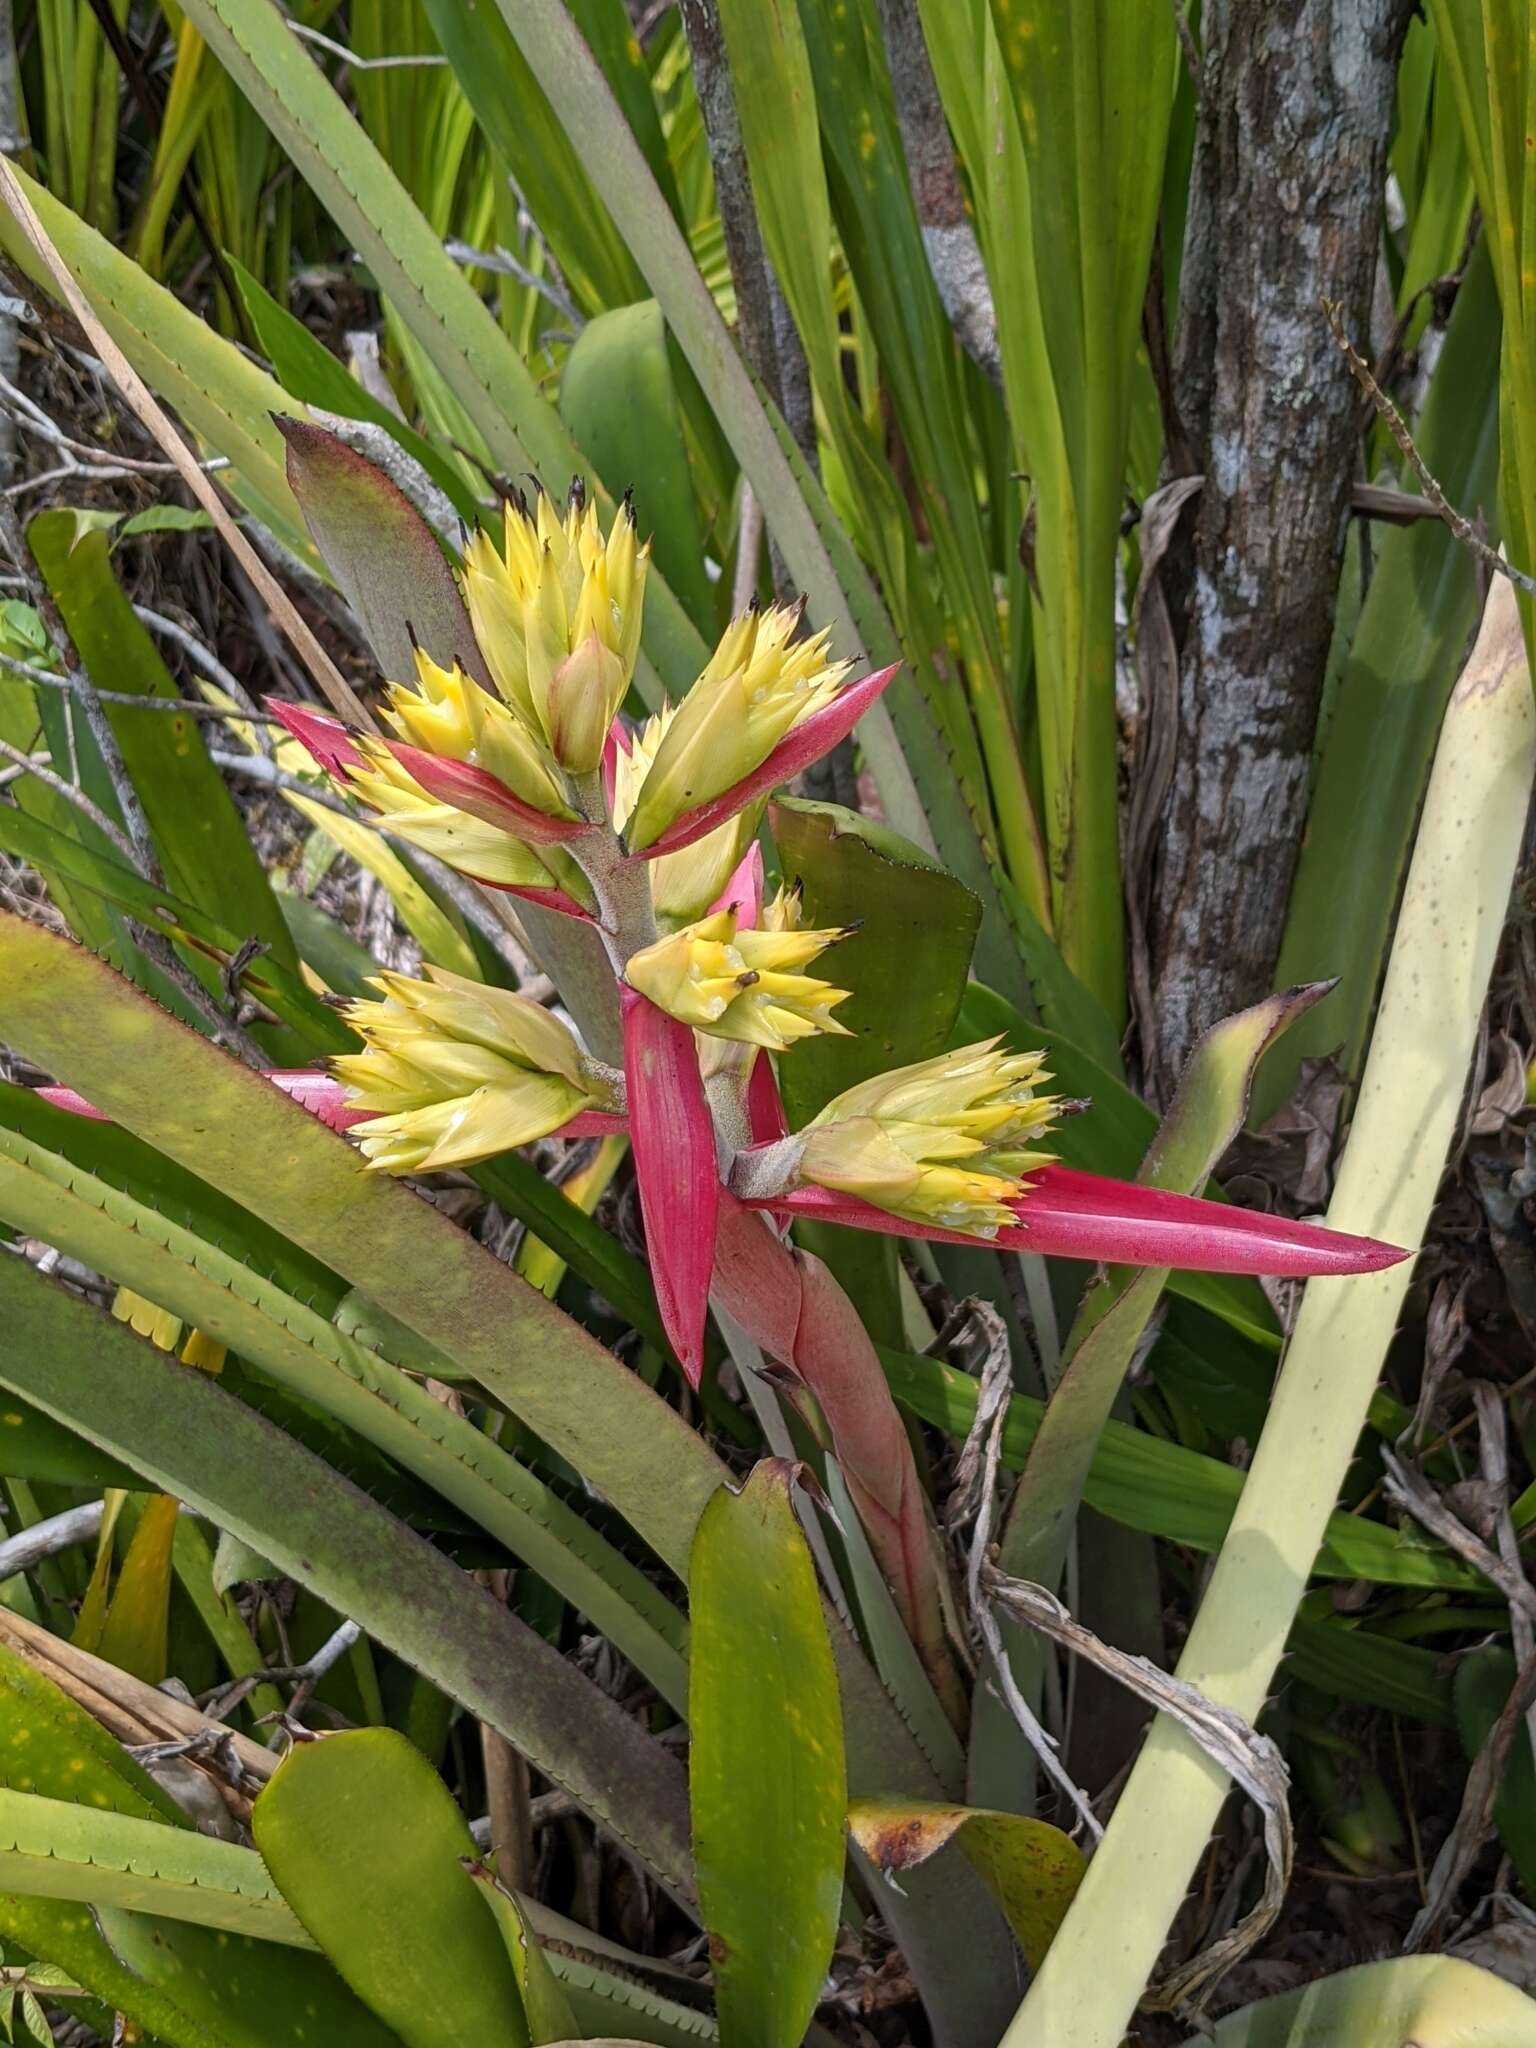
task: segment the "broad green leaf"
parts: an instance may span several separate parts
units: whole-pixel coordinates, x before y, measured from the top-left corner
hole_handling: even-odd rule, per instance
[[[515,1977],[531,2048],[546,2048],[546,2044],[579,2038],[579,2029],[571,2007],[516,1896],[496,1876],[491,1866],[476,1862],[468,1867],[500,1932]]]
[[[981,910],[971,892],[897,834],[836,805],[780,799],[772,806],[772,829],[786,884],[803,889],[805,922],[814,927],[852,927],[825,963],[830,978],[852,993],[836,1014],[853,1036],[821,1038],[801,1045],[778,1066],[779,1080],[791,1126],[798,1127],[841,1090],[882,1071],[932,1056],[944,1049],[960,1007]]]
[[[391,2027],[407,2048],[459,2048],[468,2041],[528,2048],[529,2034],[512,1965],[498,1926],[480,1904],[465,1862],[476,1854],[468,1825],[438,1776],[406,1737],[390,1729],[366,1729],[296,1745],[255,1803],[251,1824],[258,1849],[292,1910],[358,1996]]]
[[[85,1488],[96,1494],[109,1487],[131,1486],[135,1479],[130,1470],[28,1403],[9,1393],[0,1397],[0,1475],[33,1483],[44,1482],[72,1488]]]
[[[1364,1627],[1350,1627],[1302,1613],[1292,1626],[1285,1669],[1303,1682],[1336,1697],[1374,1707],[1437,1727],[1453,1727],[1452,1680],[1444,1659],[1432,1651],[1395,1640]]]
[[[370,952],[312,899],[280,886],[277,891],[279,902],[302,961],[332,993],[359,998],[370,994],[366,982],[379,971],[379,963]]]
[[[392,2048],[398,2039],[354,1996],[326,1957],[291,1948],[276,1950],[270,1942],[104,1906],[96,1914],[107,1946],[157,1998],[169,1999],[231,2048],[313,2048],[318,2039],[330,2048]],[[103,1980],[100,1994],[111,2000],[109,1985]],[[146,2005],[144,2023],[151,2026]]]
[[[208,1374],[188,1372],[78,1297],[69,1295],[17,1259],[0,1260],[0,1300],[13,1341],[0,1361],[0,1384],[16,1387],[135,1464],[150,1481],[261,1548],[279,1567],[486,1720],[599,1819],[606,1820],[669,1888],[685,1900],[691,1895],[681,1770],[650,1736],[557,1653],[428,1543],[220,1388]],[[26,1887],[0,1870],[0,1889]],[[153,1910],[151,1901],[129,1897],[118,1902]]]
[[[321,1263],[309,1257],[251,1210],[245,1209],[207,1181],[169,1159],[115,1123],[78,1116],[44,1101],[35,1091],[0,1082],[0,1129],[101,1180],[125,1197],[198,1238],[237,1248],[244,1261],[322,1314],[330,1315],[346,1289]]]
[[[373,1349],[364,1309],[348,1300],[338,1310],[338,1326],[223,1249],[27,1139],[0,1129],[0,1214],[160,1303],[271,1376],[300,1401],[314,1404],[462,1509],[578,1607],[683,1712],[685,1703],[682,1618],[658,1589],[543,1483],[470,1421],[438,1401],[416,1380]],[[385,1500],[390,1497],[354,1456],[337,1460]],[[411,1366],[431,1373],[434,1357],[406,1355]],[[323,1454],[332,1447],[322,1438],[310,1441]],[[293,1428],[281,1410],[272,1419]]]
[[[131,513],[117,530],[117,540],[129,540],[139,533],[209,533],[214,521],[209,513],[190,505],[147,505],[143,511]]]
[[[166,2048],[236,2048],[228,2033],[211,2031],[196,2016],[161,1989],[145,1981],[126,1966],[100,1930],[96,1913],[82,1903],[12,1894],[0,1896],[0,1937],[20,1945],[29,1953],[69,1972],[69,1980],[96,1994],[112,2012],[120,2012]],[[113,1917],[130,1923],[142,1920],[161,1934],[174,1926],[172,1922],[127,1914]],[[269,1959],[273,1952],[264,1945],[260,1953]]]
[[[103,1928],[65,1899],[0,1897],[0,1931],[55,1964],[173,2048],[206,2048],[215,2041],[231,2048],[278,2048],[278,2043],[303,2043],[322,2014],[326,2038],[341,2048],[382,2048],[386,2037],[350,1997],[322,1958],[275,1952],[267,1942],[120,1909],[99,1908]],[[13,1790],[191,1830],[192,1823],[155,1781],[80,1707],[24,1658],[0,1643],[0,1782]]]
[[[589,319],[566,358],[560,385],[561,416],[615,498],[633,485],[643,532],[653,535],[653,558],[695,623],[706,636],[711,633],[716,607],[715,591],[704,569],[705,545],[663,317],[655,300],[645,299]]]
[[[0,1643],[0,1784],[6,1789],[187,1828],[193,1824],[170,1797],[97,1721],[8,1643]]]
[[[0,1891],[150,1912],[222,1931],[298,1947],[313,1946],[270,1878],[259,1857],[248,1849],[146,1818],[5,1789],[0,1792]]]
[[[753,1469],[740,1493],[722,1487],[704,1513],[695,1542],[691,1576],[690,1777],[694,1846],[722,2031],[739,2048],[797,2048],[813,2011],[829,1965],[840,1916],[846,1783],[837,1677],[812,1559],[792,1506],[793,1466],[765,1459]]]
[[[1035,1818],[977,1808],[924,1803],[861,1801],[849,1808],[849,1831],[858,1848],[885,1874],[898,1876],[956,1840],[1002,1907],[1031,1969],[1037,1969],[1086,1869],[1086,1857],[1067,1834]]]
[[[1243,1474],[1220,1460],[1153,1436],[1129,1425],[1110,1421],[1101,1436],[1084,1489],[1084,1502],[1110,1519],[1208,1554],[1219,1549],[1243,1489]],[[1479,1590],[1476,1574],[1451,1554],[1364,1517],[1336,1512],[1314,1566],[1318,1575],[1393,1585]],[[962,1440],[974,1424],[980,1383],[976,1377],[931,1359],[880,1347],[881,1362],[899,1403],[916,1417]],[[1003,1424],[1002,1461],[1010,1470],[1022,1468],[1039,1426],[1042,1404],[1032,1396],[1011,1395]]]
[[[119,913],[87,889],[73,887],[66,876],[45,858],[31,861],[56,907],[78,939],[145,986],[150,972]],[[69,707],[57,690],[23,684],[17,677],[0,683],[0,739],[26,753],[45,751],[52,758],[69,758]],[[116,856],[105,834],[71,804],[35,777],[23,776],[8,791],[8,802],[0,811],[0,826],[20,821],[20,829],[37,828],[51,844],[66,848],[85,843],[100,857]],[[91,749],[80,745],[76,755],[82,788],[95,798],[88,786]]]
[[[0,914],[0,1036],[193,1171],[214,1169],[221,1187],[470,1372],[583,1474],[675,1570],[684,1571],[696,1521],[724,1470],[694,1431],[631,1372],[473,1240],[398,1183],[369,1172],[357,1153],[263,1080],[172,1020],[82,950],[13,916]]]
[[[459,667],[489,690],[492,682],[476,643],[464,598],[437,537],[401,489],[379,467],[327,429],[296,421],[284,423],[288,480],[322,558],[361,627],[386,679],[410,683],[416,678],[414,648],[420,647],[443,668]]]

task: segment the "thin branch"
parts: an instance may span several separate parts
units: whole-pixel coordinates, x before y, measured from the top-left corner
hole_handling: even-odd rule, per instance
[[[1382,1453],[1386,1497],[1405,1511],[1497,1588],[1514,1608],[1536,1618],[1536,1593],[1521,1571],[1512,1569],[1459,1520],[1418,1474],[1387,1450]]]
[[[227,721],[242,725],[259,724],[265,727],[280,727],[283,722],[269,714],[201,703],[179,697],[158,697],[119,691],[97,691],[98,701],[146,711],[177,714],[196,720]],[[13,679],[68,692],[73,687],[69,679],[0,653],[0,667]]]
[[[145,606],[134,604],[135,616],[153,632],[170,639],[180,646],[203,676],[223,689],[254,713],[254,701],[242,682],[188,629],[166,616]]]
[[[323,49],[353,71],[378,71],[409,68],[439,68],[448,65],[448,57],[439,53],[401,54],[367,58],[357,56],[344,45],[316,29],[290,19],[286,24],[297,37]]]
[[[543,297],[570,325],[574,334],[581,334],[586,322],[564,290],[553,279],[531,270],[499,243],[494,250],[484,250],[459,239],[452,238],[444,242],[444,251],[453,261],[494,274],[510,276]]]
[[[70,437],[24,392],[6,377],[0,374],[0,402],[29,430],[69,453],[112,473],[163,476],[179,476],[177,465],[169,461],[134,458]],[[229,457],[205,458],[200,465],[205,473],[214,473],[230,467]]]
[[[138,871],[135,850],[120,828],[88,797],[74,784],[59,776],[34,757],[0,739],[0,757],[12,763],[18,772],[30,775],[80,812],[107,837],[128,865]]]
[[[1187,11],[1186,0],[1170,0],[1177,35],[1196,99],[1200,101],[1204,96],[1204,67]]]
[[[1381,389],[1373,373],[1347,336],[1338,303],[1323,299],[1322,308],[1334,338],[1358,383],[1418,478],[1425,496],[1449,531],[1492,572],[1505,577],[1527,596],[1536,598],[1536,579],[1508,562],[1451,503],[1421,457],[1408,428],[1393,402]]]
[[[37,1523],[0,1543],[0,1583],[16,1574],[28,1571],[47,1559],[88,1540],[97,1534],[103,1515],[103,1502],[99,1499],[69,1509]]]

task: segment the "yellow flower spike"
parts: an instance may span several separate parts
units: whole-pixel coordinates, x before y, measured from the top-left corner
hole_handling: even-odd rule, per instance
[[[1053,1126],[1059,1099],[1034,1092],[1050,1076],[1043,1071],[1043,1054],[1001,1052],[995,1038],[858,1083],[827,1104],[807,1127],[800,1171],[805,1180],[861,1199],[918,1222],[987,1234],[1016,1220],[1009,1205],[1020,1194],[1023,1176],[1054,1156],[1033,1146]]]
[[[846,934],[841,930],[802,931],[738,930],[735,912],[727,909],[688,926],[632,956],[624,969],[626,981],[659,1008],[702,1033],[780,1052],[802,1038],[820,1034],[852,1035],[829,1014],[849,993],[797,971]]]
[[[618,656],[602,644],[593,631],[564,659],[550,680],[547,702],[552,747],[557,757],[572,774],[589,775],[600,766],[608,732],[627,685]]]
[[[758,768],[792,729],[835,701],[852,665],[828,660],[826,631],[792,644],[800,609],[778,606],[733,620],[700,677],[676,711],[636,800],[627,838],[637,852],[655,843],[677,817],[723,795]]]
[[[612,1107],[612,1091],[561,1022],[532,1000],[433,968],[425,980],[388,973],[374,981],[384,1000],[354,1003],[346,1012],[366,1049],[335,1060],[332,1070],[347,1086],[352,1107],[378,1112],[354,1131],[371,1166],[396,1174],[430,1171],[473,1162],[549,1134],[587,1109]]]
[[[564,515],[541,493],[531,515],[520,500],[506,506],[504,546],[500,552],[482,536],[468,544],[464,567],[465,594],[478,641],[501,697],[532,731],[549,744],[561,765],[574,774],[591,774],[601,759],[602,742],[630,683],[639,649],[648,548],[637,547],[632,509],[624,503],[605,538],[596,509],[576,485]]]

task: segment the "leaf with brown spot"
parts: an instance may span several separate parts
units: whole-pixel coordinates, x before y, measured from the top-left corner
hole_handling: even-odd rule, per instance
[[[890,1802],[858,1801],[849,1810],[849,1829],[856,1846],[887,1876],[914,1868],[956,1840],[1002,1908],[1032,1970],[1039,1965],[1077,1889],[1087,1864],[1082,1852],[1066,1833],[1040,1820],[992,1810],[928,1802]]]

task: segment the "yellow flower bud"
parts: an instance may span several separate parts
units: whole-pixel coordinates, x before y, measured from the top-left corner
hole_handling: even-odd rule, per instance
[[[417,688],[391,683],[385,718],[403,740],[441,759],[464,762],[491,774],[527,804],[551,817],[575,818],[577,814],[567,800],[554,762],[545,746],[514,712],[457,669],[444,670],[421,650],[416,651]]]
[[[622,506],[605,541],[595,508],[576,490],[563,519],[542,493],[531,518],[520,503],[506,506],[503,550],[479,534],[467,545],[464,564],[465,593],[479,645],[501,696],[530,730],[544,739],[564,767],[576,774],[590,773],[601,757],[601,739],[593,748],[592,733],[605,735],[629,686],[638,654],[649,547],[638,547],[631,508]],[[578,682],[589,701],[576,702]]]
[[[362,740],[359,744],[371,766],[350,771],[349,787],[378,814],[392,834],[465,875],[505,889],[561,890],[591,910],[590,888],[574,862],[562,848],[547,847],[542,856],[500,828],[430,797],[384,747]]]
[[[549,1134],[584,1109],[610,1106],[610,1091],[563,1023],[530,999],[432,968],[425,980],[387,973],[374,982],[385,1000],[353,1003],[346,1014],[366,1044],[364,1052],[335,1059],[333,1069],[347,1086],[354,1106],[378,1112],[354,1130],[371,1165],[394,1174],[430,1171],[473,1162]]]
[[[799,1171],[806,1180],[862,1199],[912,1220],[987,1235],[1016,1219],[1008,1205],[1021,1191],[1023,1174],[1050,1161],[1051,1153],[1029,1148],[1050,1129],[1059,1102],[1053,1097],[1035,1095],[1036,1085],[1048,1080],[1041,1053],[1014,1054],[1000,1051],[992,1039],[879,1076],[845,1091],[824,1107],[806,1129]]]
[[[827,632],[790,644],[801,613],[797,607],[774,607],[761,613],[749,612],[732,621],[710,661],[673,716],[637,796],[627,838],[635,851],[653,844],[679,815],[724,794],[760,766],[789,731],[835,699],[852,664],[827,661]]]
[[[551,744],[557,759],[574,775],[588,775],[600,766],[607,735],[628,683],[618,655],[603,645],[595,631],[591,631],[561,663],[551,677],[547,698]]]
[[[735,912],[727,909],[697,922],[631,956],[624,972],[629,983],[656,1005],[700,1032],[780,1052],[800,1039],[819,1034],[850,1035],[829,1013],[849,993],[799,971],[843,935],[843,931],[738,930]]]

